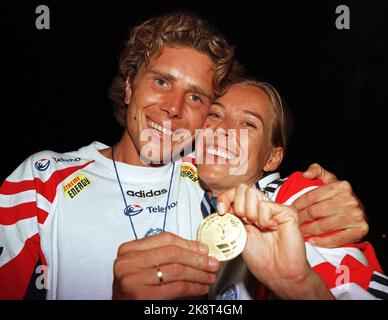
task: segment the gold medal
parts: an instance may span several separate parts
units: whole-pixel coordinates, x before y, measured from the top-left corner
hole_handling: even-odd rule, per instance
[[[217,213],[214,213],[205,218],[200,225],[197,234],[197,240],[206,244],[209,248],[209,255],[220,261],[224,261],[231,260],[238,256],[243,250],[247,240],[247,236],[245,228],[243,224],[239,218],[229,213],[221,216]]]

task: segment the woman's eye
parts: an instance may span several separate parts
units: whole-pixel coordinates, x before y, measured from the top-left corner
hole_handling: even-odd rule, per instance
[[[257,128],[257,127],[254,123],[248,122],[243,122],[243,126],[250,128],[258,129]]]
[[[221,119],[221,115],[217,113],[211,112],[209,114],[208,112],[208,117],[214,119]]]

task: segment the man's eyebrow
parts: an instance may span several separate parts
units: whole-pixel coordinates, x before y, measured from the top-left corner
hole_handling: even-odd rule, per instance
[[[223,108],[224,110],[225,108],[225,106],[221,103],[217,101],[215,101],[214,100],[213,105],[216,105]]]
[[[211,101],[213,100],[213,97],[209,94],[208,94],[200,87],[196,85],[192,85],[191,88],[194,91],[203,96],[204,96]]]
[[[176,78],[170,74],[161,72],[154,69],[151,69],[150,68],[149,73],[155,76],[158,76],[162,78],[167,80],[172,81],[176,80]],[[211,101],[213,100],[213,97],[209,94],[208,94],[200,87],[196,85],[193,85],[189,88],[193,91],[207,98]]]
[[[149,73],[155,76],[158,76],[167,80],[171,80],[169,81],[175,80],[175,77],[170,74],[165,73],[152,69],[148,71],[150,72]]]

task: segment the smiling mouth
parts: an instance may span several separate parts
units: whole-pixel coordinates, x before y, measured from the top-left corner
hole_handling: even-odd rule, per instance
[[[212,146],[208,146],[206,149],[207,153],[211,155],[217,156],[228,160],[233,160],[237,157],[234,155],[233,155],[230,153],[220,149],[218,149]]]
[[[147,120],[147,122],[150,126],[152,128],[161,133],[166,135],[171,136],[173,135],[173,131],[172,131],[169,129],[161,126],[154,122],[150,120]]]

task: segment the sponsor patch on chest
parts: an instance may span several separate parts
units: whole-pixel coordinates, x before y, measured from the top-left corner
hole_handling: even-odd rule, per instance
[[[73,199],[76,197],[83,191],[92,183],[90,179],[84,175],[82,174],[78,174],[78,175],[74,177],[70,180],[64,183],[63,186],[63,190],[66,195],[69,199]]]
[[[183,178],[187,178],[194,182],[198,182],[198,174],[196,169],[193,165],[189,164],[183,164],[180,169],[180,177]]]

